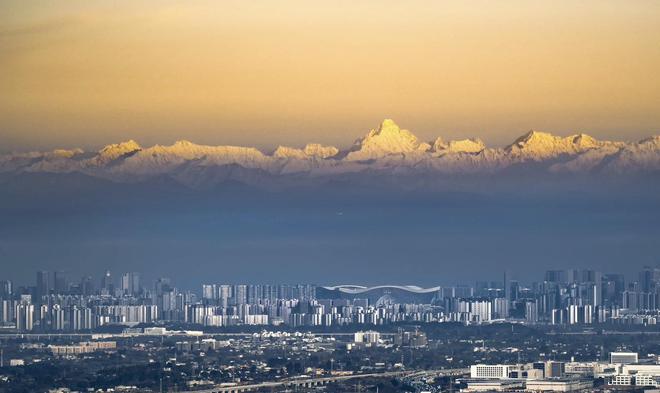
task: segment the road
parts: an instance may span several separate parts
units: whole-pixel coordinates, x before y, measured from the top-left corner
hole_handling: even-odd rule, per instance
[[[257,384],[240,385],[232,386],[218,386],[210,389],[187,391],[181,393],[236,393],[280,387],[311,387],[330,383],[346,381],[355,379],[374,378],[388,378],[408,376],[415,377],[426,376],[431,377],[464,375],[469,373],[469,369],[440,369],[436,370],[401,371],[377,373],[359,374],[318,378],[290,379],[282,381],[270,382],[265,382]]]

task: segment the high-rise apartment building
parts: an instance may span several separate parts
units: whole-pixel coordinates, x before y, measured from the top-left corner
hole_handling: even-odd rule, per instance
[[[48,271],[38,271],[36,275],[35,297],[36,297],[35,301],[40,302],[42,297],[48,295],[50,291],[50,280]]]
[[[140,275],[136,272],[129,272],[122,275],[121,286],[122,292],[127,295],[138,295],[141,291]]]
[[[6,280],[2,280],[4,281],[0,281],[0,299],[9,299],[13,294],[13,286],[12,281]]]
[[[57,271],[53,272],[53,292],[56,294],[63,294],[67,292],[68,288],[66,276],[64,272],[60,271]]]
[[[101,282],[101,289],[102,289],[109,293],[113,292],[114,288],[113,279],[110,271],[108,270],[107,269],[103,276]]]
[[[34,316],[34,305],[27,303],[19,303],[16,307],[16,327],[18,331],[29,331],[33,330],[34,324],[33,320]]]

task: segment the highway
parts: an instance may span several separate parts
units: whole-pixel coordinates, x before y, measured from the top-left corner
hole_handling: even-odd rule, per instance
[[[469,369],[439,369],[433,370],[399,371],[391,372],[360,374],[336,376],[318,378],[290,379],[273,382],[265,382],[257,384],[252,384],[229,386],[217,386],[210,389],[185,391],[181,393],[236,393],[281,387],[313,387],[330,383],[346,381],[355,379],[374,378],[389,378],[409,376],[410,377],[423,377],[458,376],[469,374]]]

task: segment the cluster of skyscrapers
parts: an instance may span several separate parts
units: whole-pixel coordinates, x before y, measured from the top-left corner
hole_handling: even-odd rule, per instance
[[[622,274],[605,274],[592,270],[548,270],[541,281],[527,285],[505,278],[495,281],[479,281],[473,286],[440,286],[428,288],[393,285],[367,287],[354,285],[320,286],[307,284],[283,285],[203,284],[199,293],[178,290],[168,278],[160,278],[151,285],[144,285],[139,273],[125,273],[117,280],[107,271],[98,282],[87,276],[73,283],[61,272],[37,272],[35,286],[15,288],[11,281],[0,281],[0,324],[21,331],[69,331],[90,330],[104,325],[175,322],[209,326],[256,325],[323,326],[358,324],[379,325],[401,322],[459,322],[469,324],[506,320],[535,324],[581,324],[612,323],[655,324],[660,313],[660,268],[645,267],[635,280],[626,281]]]

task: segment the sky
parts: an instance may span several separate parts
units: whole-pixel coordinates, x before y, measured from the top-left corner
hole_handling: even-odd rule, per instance
[[[660,2],[595,0],[539,2],[521,1],[349,1],[315,2],[282,0],[274,1],[65,1],[3,0],[0,9],[0,152],[66,147],[94,148],[132,138],[145,145],[187,139],[198,143],[248,145],[264,148],[318,142],[346,146],[388,117],[425,139],[479,136],[491,145],[504,145],[532,128],[564,135],[584,131],[597,137],[632,140],[660,132]]]

